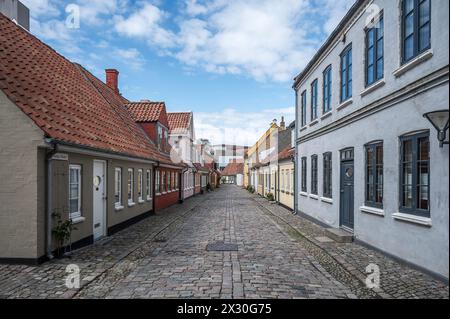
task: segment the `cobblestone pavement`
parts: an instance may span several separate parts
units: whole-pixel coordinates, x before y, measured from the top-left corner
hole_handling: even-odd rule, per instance
[[[0,298],[404,298],[448,298],[448,287],[421,273],[399,264],[376,252],[356,244],[322,243],[315,238],[325,235],[323,229],[290,213],[286,210],[236,187],[224,186],[218,191],[190,199],[183,205],[176,205],[93,245],[74,252],[71,259],[56,260],[36,267],[9,265],[0,265]],[[372,262],[379,265],[382,272],[380,289],[373,291],[365,287],[365,267]],[[76,264],[80,267],[82,281],[80,289],[69,289],[65,287],[66,268],[67,264]],[[218,251],[227,248],[232,251]]]

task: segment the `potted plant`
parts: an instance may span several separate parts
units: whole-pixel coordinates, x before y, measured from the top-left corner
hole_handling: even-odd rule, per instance
[[[65,244],[71,237],[72,231],[77,229],[73,227],[73,223],[71,219],[63,220],[60,213],[54,213],[52,216],[57,219],[56,226],[53,228],[52,233],[55,238],[57,246],[56,253],[56,257],[59,258],[63,257],[65,253]]]
[[[273,194],[272,193],[268,193],[266,196],[269,201],[271,202],[275,201],[275,198]]]

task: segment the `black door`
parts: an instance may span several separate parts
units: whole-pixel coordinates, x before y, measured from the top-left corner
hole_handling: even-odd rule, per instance
[[[353,230],[354,226],[354,168],[353,149],[349,149],[341,152],[341,165],[340,182],[341,186],[340,193],[340,226],[351,229]]]

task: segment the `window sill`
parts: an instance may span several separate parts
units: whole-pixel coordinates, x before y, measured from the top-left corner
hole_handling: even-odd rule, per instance
[[[310,193],[309,198],[316,200],[319,200],[319,196],[311,194]]]
[[[300,192],[300,195],[306,197],[308,197],[308,193],[304,192]]]
[[[334,203],[333,199],[324,197],[319,198],[321,199],[321,201],[329,204],[333,204]]]
[[[72,224],[76,224],[83,223],[85,221],[85,217],[76,217],[72,219],[71,218]]]
[[[361,97],[363,97],[382,87],[385,85],[385,80],[383,79],[381,79],[367,87],[367,88],[360,93]]]
[[[115,211],[120,211],[124,209],[124,206],[115,206]]]
[[[385,213],[383,209],[380,209],[372,207],[365,206],[361,206],[360,209],[361,212],[365,213],[379,216],[384,217],[385,215]]]
[[[147,197],[147,201],[152,201],[152,198],[151,197]]]
[[[309,125],[309,127],[311,127],[319,123],[319,120],[317,119],[313,120]]]
[[[401,76],[418,65],[432,58],[434,54],[432,49],[429,49],[418,56],[412,60],[403,65],[392,73],[395,77],[399,77]]]
[[[128,203],[128,207],[132,207],[136,205],[136,203]]]
[[[300,132],[306,131],[305,130],[309,127],[306,125],[304,126],[301,128],[300,127]]]
[[[142,204],[146,202],[142,199],[139,199],[138,202],[138,204]]]
[[[330,111],[328,112],[323,115],[322,115],[320,119],[323,120],[324,120],[329,117],[332,116],[332,111]]]
[[[161,196],[161,193],[156,193],[156,196]]]
[[[353,104],[353,98],[349,98],[349,99],[341,103],[337,108],[338,111],[340,111],[350,105]]]
[[[429,218],[402,213],[398,212],[398,213],[393,214],[393,218],[397,220],[404,221],[424,226],[431,227],[432,226],[432,222],[431,218]]]

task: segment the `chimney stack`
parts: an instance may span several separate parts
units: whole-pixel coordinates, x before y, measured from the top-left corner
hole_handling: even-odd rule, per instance
[[[15,22],[15,23],[30,32],[30,12],[28,8],[18,0],[0,0],[0,12]]]
[[[281,118],[280,127],[282,130],[286,129],[286,125],[285,120],[283,115]]]
[[[118,86],[118,82],[119,72],[115,69],[107,69],[105,70],[106,74],[106,83],[108,87],[109,87],[118,94],[120,94]]]

